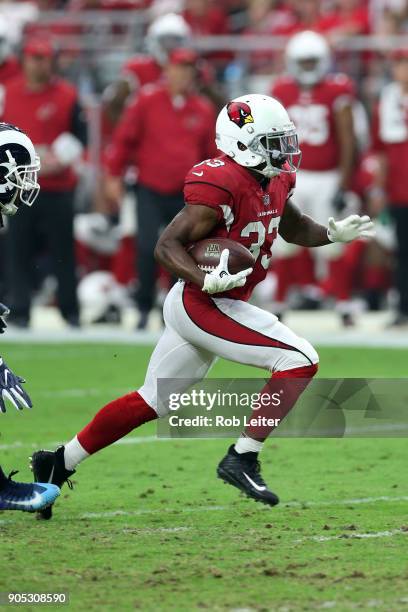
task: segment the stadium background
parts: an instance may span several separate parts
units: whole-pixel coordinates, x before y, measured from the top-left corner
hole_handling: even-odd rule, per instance
[[[406,440],[399,438],[269,440],[261,457],[266,480],[280,493],[282,503],[271,511],[242,498],[215,479],[215,469],[228,444],[227,440],[157,440],[155,424],[149,424],[83,464],[75,475],[73,492],[65,486],[51,522],[40,522],[16,512],[0,515],[2,565],[0,591],[39,592],[68,592],[75,610],[221,610],[297,612],[301,610],[407,610],[406,509],[407,495]],[[145,52],[145,34],[152,20],[165,12],[183,10],[182,2],[154,2],[151,7],[133,0],[77,2],[0,3],[16,57],[20,58],[24,42],[33,36],[56,46],[58,71],[78,87],[89,126],[89,146],[80,167],[80,179],[76,196],[78,276],[103,269],[104,274],[87,290],[81,330],[67,326],[55,306],[55,281],[49,274],[51,263],[42,241],[36,245],[33,313],[30,330],[9,326],[0,350],[12,369],[25,376],[35,409],[17,414],[11,406],[1,418],[0,441],[1,462],[5,469],[19,468],[21,480],[31,478],[27,458],[33,450],[63,444],[107,402],[141,385],[151,350],[162,325],[159,308],[151,317],[146,332],[134,332],[139,320],[133,299],[135,289],[133,256],[134,206],[130,187],[121,210],[121,229],[117,230],[118,209],[104,198],[103,146],[111,131],[104,132],[111,91],[125,62],[137,52]],[[301,0],[290,2],[232,0],[223,2],[190,2],[204,6],[205,14],[194,33],[192,45],[208,58],[221,100],[245,91],[267,91],[282,69],[282,52],[288,36],[281,28],[298,28],[293,9],[305,7],[326,23],[327,12],[340,29],[328,33],[335,55],[335,66],[354,78],[369,121],[381,87],[390,80],[390,50],[406,43],[407,3],[401,0],[374,0],[370,2]],[[293,303],[284,321],[315,344],[321,359],[320,377],[406,377],[408,335],[404,329],[387,330],[395,303],[393,281],[394,254],[385,241],[379,260],[386,263],[379,294],[379,310],[368,311],[368,294],[359,264],[353,294],[359,307],[355,327],[345,328],[331,301],[321,311],[295,310],[303,304]],[[220,360],[210,375],[224,378],[262,376],[264,372]],[[110,303],[119,304],[123,320],[119,324],[89,325],[90,320],[99,317]],[[112,256],[125,235],[126,255],[119,286],[112,281]],[[6,302],[9,262],[4,253],[7,228],[0,237],[2,298]],[[92,211],[103,212],[87,245],[83,235],[83,219]],[[274,279],[256,299],[273,309]]]
[[[291,35],[304,29],[314,29],[327,37],[333,52],[332,71],[343,71],[354,80],[360,106],[354,119],[358,141],[358,159],[353,189],[360,197],[359,210],[369,212],[374,161],[371,155],[371,123],[373,110],[383,87],[390,79],[391,51],[406,44],[407,4],[402,0],[287,1],[265,0],[212,2],[159,0],[152,2],[112,1],[103,2],[71,2],[5,3],[0,6],[0,14],[8,23],[6,35],[14,55],[22,57],[26,42],[41,40],[53,46],[56,72],[74,84],[86,114],[88,144],[81,159],[74,163],[78,181],[75,193],[75,247],[82,321],[85,325],[96,320],[122,323],[127,329],[134,328],[140,319],[134,301],[137,290],[136,252],[133,236],[137,234],[133,185],[135,181],[134,170],[127,173],[125,181],[129,185],[119,203],[109,197],[104,160],[123,110],[123,100],[118,104],[118,86],[128,79],[131,99],[140,93],[141,83],[129,75],[132,59],[136,54],[151,55],[154,51],[147,32],[152,24],[163,16],[175,13],[182,15],[191,30],[181,45],[195,48],[200,55],[197,86],[218,108],[228,99],[244,92],[269,92],[274,81],[284,70],[283,50]],[[361,331],[382,334],[399,299],[394,289],[395,239],[386,219],[376,243],[364,249],[352,248],[346,266],[352,285],[348,302],[355,335]],[[310,299],[309,292],[302,292],[302,269],[299,280],[285,295],[288,322],[300,330],[318,327],[323,333],[338,334],[341,329],[341,306],[337,315],[334,295],[326,292],[323,300]],[[32,326],[35,330],[64,329],[64,323],[54,306],[56,282],[52,272],[53,261],[40,239],[34,257]],[[268,280],[254,298],[260,305],[276,310],[276,266],[272,265]],[[159,310],[170,281],[165,274],[159,274],[157,308],[148,321],[147,330],[157,332],[161,325]],[[15,279],[9,273],[12,256],[4,246],[6,228],[2,237],[2,295],[6,298]],[[303,310],[324,307],[324,313]],[[339,278],[345,271],[340,267]]]

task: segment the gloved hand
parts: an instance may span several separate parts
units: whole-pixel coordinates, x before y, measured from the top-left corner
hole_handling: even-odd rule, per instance
[[[327,232],[328,238],[331,242],[340,242],[347,243],[359,238],[371,238],[375,236],[375,230],[374,225],[369,216],[350,215],[341,221],[335,221],[333,217],[329,219]]]
[[[340,188],[338,190],[333,198],[332,203],[333,207],[336,212],[340,214],[346,209],[347,205],[347,196],[346,191]]]
[[[10,311],[8,307],[1,303],[0,304],[0,334],[4,333],[4,332],[7,327],[6,317],[10,314]]]
[[[21,386],[22,383],[25,383],[25,380],[19,376],[15,375],[7,366],[0,356],[0,412],[5,413],[6,411],[5,399],[7,399],[14,405],[17,410],[21,410],[24,408],[32,408],[32,402],[29,396]]]
[[[230,274],[228,270],[229,249],[224,249],[221,254],[219,264],[212,272],[205,275],[202,291],[210,294],[221,293],[235,288],[244,286],[246,282],[246,277],[253,272],[253,268],[249,268],[235,274]]]

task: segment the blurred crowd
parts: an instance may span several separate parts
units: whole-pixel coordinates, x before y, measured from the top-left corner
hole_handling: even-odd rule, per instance
[[[283,316],[288,309],[335,307],[344,326],[354,325],[361,309],[377,310],[392,307],[396,313],[390,323],[396,327],[408,325],[408,187],[403,171],[408,162],[408,42],[408,0],[81,0],[39,0],[35,2],[0,2],[0,119],[17,125],[31,136],[41,158],[41,194],[34,206],[11,219],[0,235],[2,296],[13,309],[12,321],[19,327],[29,327],[32,303],[55,304],[69,326],[78,326],[83,321],[120,322],[123,309],[136,305],[140,330],[148,327],[151,310],[159,305],[173,280],[155,266],[153,251],[159,232],[183,207],[183,178],[193,164],[217,155],[214,142],[214,123],[218,111],[228,99],[246,92],[272,94],[286,106],[299,130],[303,161],[294,200],[320,222],[355,212],[373,214],[377,223],[377,239],[371,243],[359,242],[343,249],[317,252],[291,248],[280,240],[274,251],[270,273],[254,299]]]

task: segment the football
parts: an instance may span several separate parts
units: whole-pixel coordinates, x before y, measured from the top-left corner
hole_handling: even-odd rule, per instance
[[[199,268],[205,272],[210,272],[216,268],[219,263],[221,253],[225,249],[229,249],[228,271],[233,274],[254,266],[255,262],[253,255],[246,247],[235,241],[225,238],[210,238],[204,239],[194,244],[188,251],[197,264]]]

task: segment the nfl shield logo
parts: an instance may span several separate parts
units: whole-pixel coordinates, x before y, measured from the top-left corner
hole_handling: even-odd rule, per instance
[[[268,194],[264,194],[263,197],[263,202],[265,206],[269,206],[270,204],[270,195]]]

